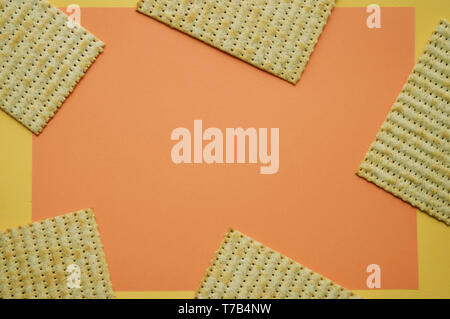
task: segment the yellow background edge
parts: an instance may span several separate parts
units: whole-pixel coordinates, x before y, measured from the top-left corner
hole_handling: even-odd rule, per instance
[[[11,228],[31,222],[32,134],[4,112],[0,112],[0,212],[1,216],[0,229]],[[450,298],[450,285],[444,284],[449,281],[450,269],[450,251],[446,248],[450,240],[450,233],[448,226],[423,213],[417,212],[418,238],[419,290],[354,290],[357,294],[364,298]],[[415,55],[416,59],[421,53],[434,28],[441,18],[449,19],[450,1],[446,0],[380,0],[376,1],[358,0],[337,0],[336,7],[360,7],[372,4],[377,4],[381,6],[402,6],[415,7]],[[53,5],[61,7],[76,3],[82,7],[135,7],[137,0],[50,0]],[[116,298],[173,298],[177,299],[192,298],[194,291],[144,291],[138,292],[116,291]]]

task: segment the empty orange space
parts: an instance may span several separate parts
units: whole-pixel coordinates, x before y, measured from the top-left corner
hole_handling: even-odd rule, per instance
[[[107,44],[104,51],[41,135],[33,138],[33,219],[38,220],[89,207],[95,211],[115,290],[195,290],[227,228],[231,226],[350,289],[366,289],[366,266],[376,263],[382,267],[382,288],[417,289],[417,258],[416,213],[414,208],[355,175],[358,167],[414,64],[414,10],[410,8],[382,8],[382,29],[367,29],[365,8],[335,8],[298,84],[294,86],[136,12],[131,8],[83,8],[81,24]],[[280,128],[280,169],[275,175],[259,175],[259,164],[174,164],[171,159],[171,131],[179,126],[192,130],[195,119],[203,120],[203,128],[274,128]]]

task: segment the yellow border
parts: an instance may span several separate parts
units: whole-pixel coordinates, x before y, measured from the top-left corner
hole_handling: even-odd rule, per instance
[[[0,114],[0,229],[14,227],[31,222],[31,192],[32,142],[31,133],[17,122],[1,111]],[[450,285],[446,284],[450,279],[450,251],[447,246],[450,241],[450,231],[448,227],[425,214],[419,212],[417,218],[418,226],[419,290],[359,290],[355,292],[366,298],[450,298]],[[337,0],[337,7],[359,7],[374,3],[382,6],[402,6],[415,7],[416,27],[416,38],[415,54],[416,58],[420,55],[432,31],[441,17],[449,20],[450,6],[450,0],[380,0],[376,1],[360,0]],[[49,0],[54,6],[63,7],[75,3],[83,7],[135,7],[137,0]],[[149,291],[147,292],[116,292],[117,298],[192,298],[193,291]]]
[[[31,133],[18,122],[4,112],[0,110],[0,230],[10,228],[29,223],[31,220],[31,194],[32,144]]]

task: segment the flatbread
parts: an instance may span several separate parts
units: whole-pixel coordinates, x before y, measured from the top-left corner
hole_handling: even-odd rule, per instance
[[[334,0],[212,0],[141,0],[137,5],[138,11],[181,31],[266,71],[294,84],[298,81],[318,40],[324,26],[335,4]]]
[[[40,298],[115,298],[96,222],[92,210],[88,209],[38,222],[25,226],[0,232],[0,299]]]
[[[450,24],[443,19],[435,30],[429,42],[414,68],[365,157],[357,173],[360,176],[443,222],[450,226],[450,83],[449,79],[450,73]]]
[[[34,133],[39,134],[47,124],[103,49],[104,44],[83,28],[75,24],[71,29],[68,24],[68,17],[58,9],[53,7],[45,0],[0,0],[0,108],[6,112]]]
[[[253,298],[360,298],[352,292],[323,277],[304,266],[290,259],[235,230],[231,229],[227,234],[209,267],[196,293],[195,298]]]

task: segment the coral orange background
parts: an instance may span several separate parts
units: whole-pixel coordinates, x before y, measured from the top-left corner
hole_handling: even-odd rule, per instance
[[[257,69],[138,13],[130,8],[84,8],[83,25],[106,43],[105,50],[52,121],[38,138],[33,138],[33,221],[88,207],[95,208],[115,290],[192,290],[196,288],[226,229],[231,226],[349,288],[365,288],[366,266],[372,263],[380,264],[383,272],[382,288],[417,289],[417,257],[416,214],[413,208],[361,179],[354,174],[414,63],[414,10],[410,8],[383,8],[383,29],[369,30],[365,25],[365,8],[336,8],[333,13],[299,83],[295,86]],[[193,119],[202,119],[204,127],[280,127],[280,172],[275,175],[259,175],[258,165],[174,165],[170,158],[170,132],[177,127],[192,128]]]

